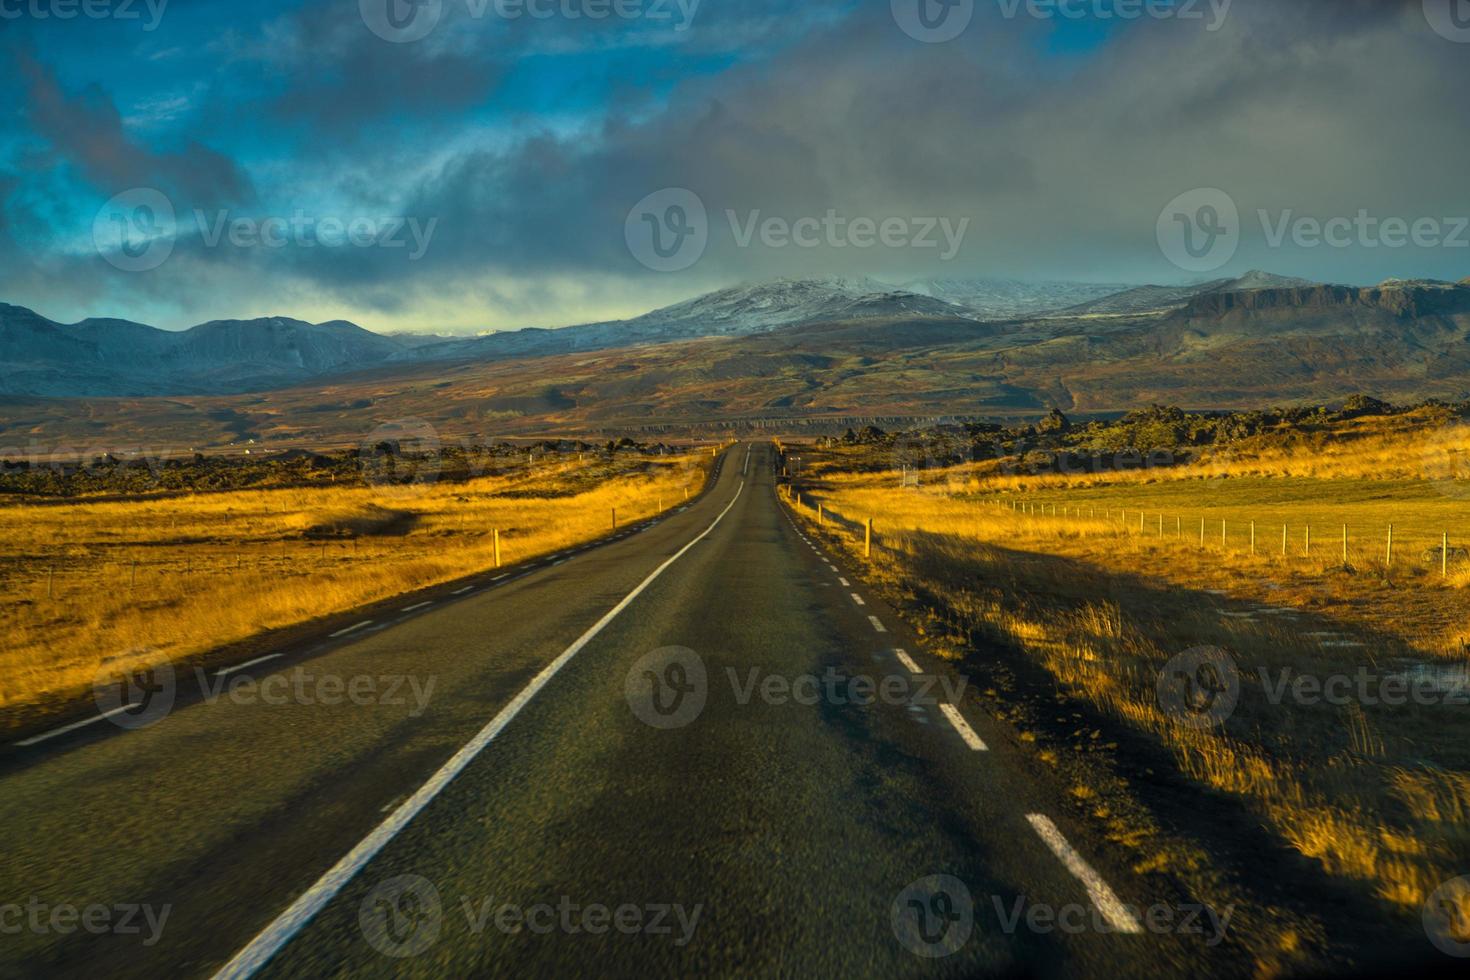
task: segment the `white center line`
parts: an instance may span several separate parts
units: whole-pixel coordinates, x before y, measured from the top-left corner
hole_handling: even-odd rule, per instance
[[[406,607],[401,610],[403,612],[412,612],[424,608],[433,604],[433,600],[430,600]]]
[[[232,673],[240,671],[262,663],[281,658],[284,654],[276,653],[263,656],[244,663],[221,669],[216,672],[216,677],[226,676]]]
[[[450,595],[461,595],[470,591],[474,588],[473,584],[454,591]]]
[[[947,718],[960,735],[968,747],[973,751],[987,751],[987,747],[966,720],[954,706],[948,703],[939,705],[941,713]]]
[[[504,574],[497,576],[490,581],[495,582],[501,581],[508,578],[510,573],[504,573]]]
[[[366,627],[372,624],[373,620],[367,620],[329,634],[329,638],[338,638]]]
[[[856,604],[860,606],[866,605],[863,599],[856,593],[850,593],[851,597]]]
[[[878,617],[874,616],[869,616],[869,621],[877,632],[882,633],[887,633],[886,627],[885,627]]]
[[[1049,818],[1041,814],[1028,814],[1027,819],[1040,837],[1073,875],[1083,883],[1092,902],[1118,932],[1137,934],[1143,931],[1138,921],[1097,873],[1072,847]]]
[[[106,719],[114,715],[131,709],[133,705],[124,705],[102,713],[96,716],[66,725],[15,743],[19,747],[28,747],[83,727]]]
[[[555,675],[678,560],[711,534],[735,505],[746,486],[743,480],[729,504],[705,530],[657,567],[651,574],[532,679],[530,683],[418,790],[299,897],[214,976],[216,980],[239,980],[250,977],[261,968],[325,907],[359,871],[391,841],[502,732]]]
[[[840,584],[844,587],[850,587],[850,582],[845,578],[839,577]]]
[[[914,674],[921,674],[922,671],[906,650],[899,648],[894,651],[896,657],[904,667]]]

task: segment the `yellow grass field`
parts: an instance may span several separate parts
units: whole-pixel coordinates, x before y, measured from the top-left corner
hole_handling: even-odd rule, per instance
[[[863,562],[863,524],[872,518],[876,545],[867,566],[879,588],[916,619],[943,653],[963,659],[998,643],[1044,669],[1059,687],[1161,748],[1185,780],[1243,803],[1270,831],[1332,876],[1355,885],[1403,916],[1414,916],[1433,889],[1470,866],[1470,666],[1463,639],[1470,636],[1470,561],[1452,551],[1443,577],[1440,547],[1470,547],[1470,484],[1457,480],[1470,438],[1460,429],[1433,439],[1385,432],[1286,451],[1239,452],[1172,469],[1117,473],[1026,476],[991,462],[923,473],[920,487],[903,487],[897,472],[862,472],[862,450],[802,448],[799,513],[809,526]],[[1184,724],[1159,695],[1160,677],[1181,653],[1200,647],[1218,647],[1239,669],[1239,704],[1213,728]],[[1342,561],[1342,525],[1348,526],[1348,562]],[[1311,684],[1336,683],[1329,699]],[[1387,553],[1390,523],[1396,540],[1391,565]],[[1137,835],[1122,825],[1111,829],[1123,840]]]
[[[679,457],[552,458],[526,472],[486,476],[463,483],[220,492],[128,502],[26,503],[0,507],[0,628],[0,716],[10,728],[51,704],[88,693],[104,664],[110,671],[132,662],[187,661],[220,647],[494,567],[494,530],[499,528],[503,563],[510,565],[608,534],[615,507],[620,524],[635,522],[679,505],[702,490],[713,460],[707,452]]]

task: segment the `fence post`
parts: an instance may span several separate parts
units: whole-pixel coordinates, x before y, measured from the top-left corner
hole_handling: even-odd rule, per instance
[[[1305,526],[1304,551],[1304,557],[1310,558],[1310,546],[1311,542],[1310,525]]]
[[[1385,564],[1390,568],[1392,564],[1393,546],[1393,526],[1391,523],[1388,527]]]
[[[1256,553],[1256,544],[1255,521],[1250,521],[1250,553],[1253,557]]]
[[[1288,556],[1288,549],[1289,545],[1288,538],[1289,525],[1283,523],[1282,546],[1282,555],[1284,558]]]
[[[494,565],[497,569],[502,567],[500,539],[500,531],[497,527],[493,532]]]
[[[870,516],[865,523],[865,557],[871,557],[873,526],[873,521]]]
[[[825,520],[824,504],[819,501],[817,505],[817,513],[819,526],[824,526]]]
[[[1222,518],[1222,535],[1221,539],[1222,543],[1222,549],[1226,548],[1228,544],[1227,531],[1227,521]]]
[[[1200,523],[1200,533],[1199,542],[1201,550],[1205,547],[1206,535],[1206,520],[1202,516]]]
[[[611,508],[612,526],[612,530],[615,532],[618,526],[617,521],[617,510],[615,506]]]

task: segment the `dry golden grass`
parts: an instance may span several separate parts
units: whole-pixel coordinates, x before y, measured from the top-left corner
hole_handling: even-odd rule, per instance
[[[510,565],[607,534],[615,507],[620,523],[632,523],[677,505],[701,490],[709,472],[710,456],[634,458],[621,453],[615,461],[555,462],[513,475],[483,477],[463,484],[226,492],[145,501],[18,505],[0,508],[5,535],[0,547],[0,709],[15,724],[27,710],[89,691],[101,666],[123,667],[131,660],[188,660],[225,645],[464,576],[494,566],[493,529],[501,530],[502,561]]]
[[[901,602],[940,611],[938,644],[963,657],[981,638],[999,639],[1041,665],[1062,687],[1165,748],[1180,773],[1204,788],[1236,798],[1277,835],[1334,877],[1355,883],[1392,908],[1415,914],[1432,890],[1470,865],[1470,705],[1445,698],[1430,704],[1385,705],[1357,697],[1360,669],[1371,685],[1430,666],[1470,671],[1461,640],[1470,625],[1470,570],[1461,560],[1446,579],[1420,552],[1441,542],[1440,529],[1458,530],[1450,545],[1470,543],[1470,493],[1452,478],[1470,439],[1463,429],[1427,448],[1419,435],[1352,437],[1353,451],[1263,453],[1168,471],[1072,478],[996,475],[992,464],[925,474],[924,487],[901,489],[896,473],[853,473],[848,453],[801,451],[805,460],[803,518],[813,522],[818,502],[829,516],[825,533],[860,558],[863,520],[873,518],[878,545],[869,568]],[[1172,657],[1195,646],[1219,646],[1240,665],[1240,703],[1223,726],[1201,729],[1182,725],[1162,707],[1156,689],[1161,670]],[[1336,704],[1277,694],[1282,677],[1351,677],[1347,700]],[[1281,525],[1301,529],[1314,525],[1314,550],[1303,557],[1300,530],[1281,555]],[[1390,567],[1383,554],[1388,524],[1395,524],[1396,556]],[[1350,525],[1348,568],[1341,561],[1340,525]],[[1249,553],[1249,523],[1257,522],[1257,554]],[[1220,520],[1236,526],[1221,544]],[[1199,519],[1206,520],[1206,544],[1199,544]]]

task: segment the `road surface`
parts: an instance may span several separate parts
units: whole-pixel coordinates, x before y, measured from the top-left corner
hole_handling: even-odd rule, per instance
[[[789,520],[777,497],[771,447],[754,443],[729,450],[707,494],[650,527],[498,579],[485,577],[313,645],[201,680],[211,697],[181,697],[167,716],[134,731],[104,720],[9,749],[0,762],[0,975],[140,976],[755,975],[801,976],[1025,974],[1105,977],[1237,972],[1212,945],[1210,917],[1170,896],[1142,893],[1122,854],[1072,819],[1064,795],[967,696],[961,676],[927,658],[890,609]]]

